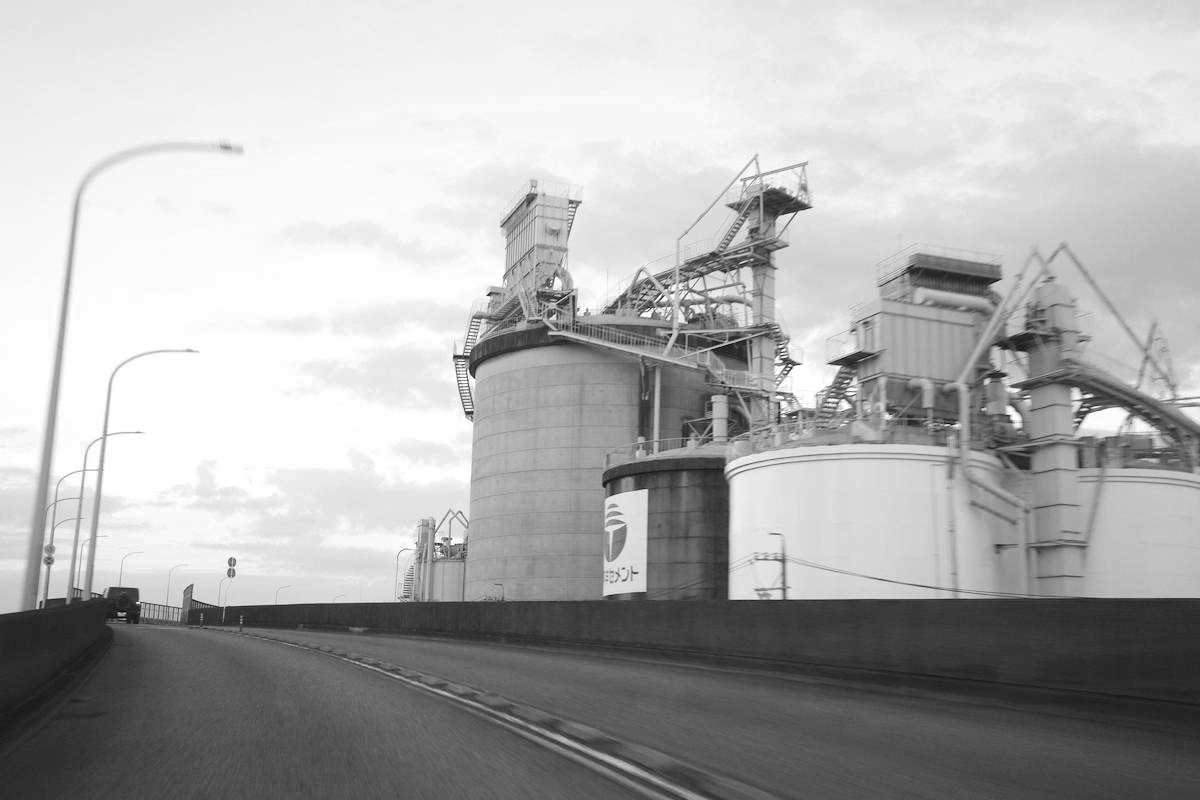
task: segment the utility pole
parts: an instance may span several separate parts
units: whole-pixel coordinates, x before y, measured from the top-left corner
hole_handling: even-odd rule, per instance
[[[786,543],[786,538],[782,533],[776,532],[772,532],[768,535],[780,536],[780,554],[781,570],[782,592],[782,599],[787,601],[788,597],[787,564]]]

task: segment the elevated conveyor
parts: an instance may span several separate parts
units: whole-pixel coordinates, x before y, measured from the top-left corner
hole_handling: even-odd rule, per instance
[[[1153,397],[1125,383],[1101,368],[1077,357],[1063,357],[1061,368],[1015,385],[1023,389],[1059,382],[1073,386],[1084,393],[1084,407],[1092,409],[1122,407],[1142,419],[1176,444],[1185,456],[1191,469],[1196,469],[1200,460],[1200,424],[1173,405]]]

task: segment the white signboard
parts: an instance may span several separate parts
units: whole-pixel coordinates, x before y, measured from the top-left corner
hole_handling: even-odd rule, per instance
[[[612,495],[605,500],[604,534],[603,556],[604,560],[603,596],[647,591],[646,579],[648,540],[648,490],[644,489]]]

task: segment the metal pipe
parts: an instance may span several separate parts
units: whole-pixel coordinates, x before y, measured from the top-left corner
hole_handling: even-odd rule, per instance
[[[916,304],[925,304],[941,306],[951,308],[964,308],[991,314],[995,312],[995,306],[991,301],[984,297],[954,292],[931,289],[922,287],[915,290],[912,298]]]
[[[654,368],[654,377],[652,423],[652,445],[653,451],[656,455],[660,450],[661,395],[661,387],[662,365],[656,365]]]
[[[35,607],[37,599],[41,544],[45,521],[40,512],[47,495],[53,454],[66,332],[81,202],[85,189],[98,174],[119,163],[139,156],[166,151],[199,150],[239,155],[243,152],[242,146],[227,143],[161,142],[134,147],[116,153],[100,161],[85,173],[76,190],[71,221],[63,289],[61,298],[55,354],[37,487],[35,491],[33,516],[27,556],[27,566],[21,605],[27,610]]]

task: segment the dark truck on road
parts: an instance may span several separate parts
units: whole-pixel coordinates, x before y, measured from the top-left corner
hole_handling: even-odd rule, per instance
[[[109,587],[105,596],[108,602],[107,619],[117,619],[124,618],[127,624],[140,624],[141,610],[138,588],[126,587]]]

